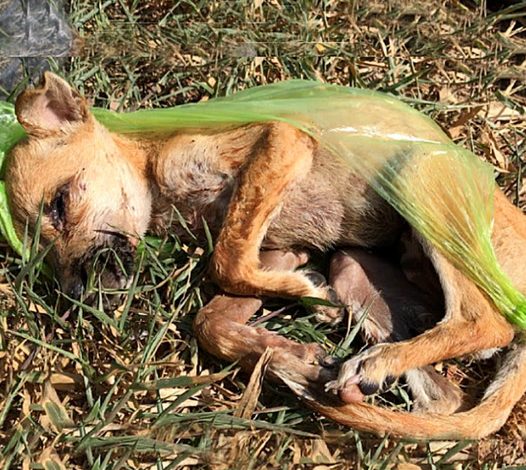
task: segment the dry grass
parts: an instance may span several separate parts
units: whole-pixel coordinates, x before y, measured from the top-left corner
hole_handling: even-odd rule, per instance
[[[477,443],[442,442],[421,444],[371,438],[314,416],[284,388],[264,384],[250,420],[238,413],[249,380],[236,369],[201,352],[192,336],[191,323],[196,311],[214,290],[203,281],[209,248],[181,247],[175,238],[160,247],[153,242],[138,261],[139,274],[128,293],[128,301],[114,313],[78,305],[65,320],[55,313],[56,286],[40,273],[36,257],[25,267],[8,249],[0,251],[0,458],[4,468],[233,468],[417,468],[495,468],[526,463],[524,416],[526,402],[519,405],[504,429],[496,437]],[[493,12],[478,2],[324,0],[272,1],[106,1],[72,0],[70,16],[80,35],[78,56],[72,59],[66,71],[68,78],[98,105],[119,109],[172,105],[226,94],[254,85],[295,76],[382,90],[399,96],[436,119],[459,142],[496,165],[499,183],[516,203],[524,206],[523,166],[526,137],[526,2],[502,5]],[[317,341],[333,352],[343,340],[345,327],[331,329],[314,323],[297,305],[286,318],[267,322],[267,327],[303,341]],[[486,379],[493,364],[450,364],[445,367],[453,378],[475,388]],[[404,406],[404,388],[397,388],[389,406]]]

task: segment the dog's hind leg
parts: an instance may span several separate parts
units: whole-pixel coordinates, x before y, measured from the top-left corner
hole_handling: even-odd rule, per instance
[[[401,437],[428,439],[479,439],[495,432],[504,424],[514,406],[526,391],[526,346],[521,340],[503,356],[501,368],[479,404],[469,410],[446,416],[430,413],[420,414],[396,412],[360,402],[343,405],[331,401],[329,393],[308,402],[311,407],[326,416],[340,423],[379,434],[389,433]],[[361,373],[384,376],[381,370],[401,370],[444,358],[493,347],[506,345],[513,336],[513,330],[477,288],[444,260],[436,257],[433,261],[436,270],[440,277],[447,307],[446,316],[441,323],[418,337],[393,346],[388,354],[379,354],[377,361],[371,361]],[[526,273],[523,261],[526,250],[526,220],[520,210],[510,204],[498,190],[495,199],[495,216],[493,242],[499,262],[516,287],[526,293]]]
[[[430,257],[440,278],[445,300],[446,315],[440,323],[416,337],[395,343],[383,343],[372,347],[348,361],[341,368],[338,380],[328,387],[337,389],[344,397],[348,386],[354,389],[358,381],[362,393],[368,394],[376,392],[388,378],[400,376],[409,370],[425,366],[445,359],[459,357],[487,349],[507,346],[514,338],[514,329],[495,308],[476,286],[435,251],[430,250]]]
[[[450,415],[442,415],[434,413],[417,413],[399,412],[360,402],[345,404],[335,403],[329,395],[316,397],[316,399],[307,399],[307,404],[313,409],[325,416],[341,424],[380,435],[389,434],[396,437],[419,439],[479,439],[498,431],[506,421],[514,406],[526,391],[526,345],[518,345],[505,355],[502,367],[480,403],[471,409]]]
[[[357,321],[361,323],[361,330],[368,343],[390,342],[406,340],[428,329],[438,322],[443,314],[443,307],[433,310],[426,296],[414,285],[407,281],[400,268],[381,257],[360,249],[350,249],[338,252],[331,258],[330,269],[330,282],[341,302],[345,304]],[[405,376],[412,393],[416,409],[420,412],[429,411],[446,414],[457,411],[465,405],[465,397],[461,390],[436,371],[432,366],[406,371]],[[356,390],[352,390],[353,394],[350,398],[343,393],[341,398],[352,400],[356,395]]]

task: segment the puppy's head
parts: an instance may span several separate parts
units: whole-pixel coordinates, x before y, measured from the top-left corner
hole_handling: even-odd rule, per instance
[[[40,87],[24,91],[16,101],[16,116],[27,133],[27,138],[12,150],[6,163],[6,183],[10,207],[17,231],[22,235],[28,226],[30,236],[35,234],[35,228],[42,207],[40,234],[42,244],[52,244],[49,259],[55,269],[64,292],[76,298],[80,295],[91,265],[98,259],[100,277],[104,288],[123,288],[127,284],[133,264],[133,257],[137,239],[143,235],[148,225],[151,201],[145,173],[145,161],[139,147],[112,134],[95,121],[85,100],[62,79],[47,72]]]

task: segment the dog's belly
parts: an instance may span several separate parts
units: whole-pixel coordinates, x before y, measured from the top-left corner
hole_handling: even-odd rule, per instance
[[[388,245],[398,238],[403,226],[403,221],[393,208],[384,200],[362,179],[353,174],[346,163],[338,160],[326,152],[318,151],[314,156],[313,167],[309,174],[289,191],[281,208],[269,226],[263,245],[266,248],[277,248],[304,247],[325,250],[332,247],[354,246],[371,247]]]

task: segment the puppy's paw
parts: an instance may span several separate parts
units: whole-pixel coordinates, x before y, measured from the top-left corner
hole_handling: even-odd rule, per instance
[[[326,390],[338,393],[341,399],[346,402],[359,401],[365,395],[371,395],[391,386],[396,378],[390,371],[389,348],[389,344],[380,344],[370,348],[362,353],[345,362],[341,367],[337,379],[326,384]]]
[[[327,285],[325,278],[317,272],[313,271],[307,271],[305,274],[308,279],[318,288],[318,297],[323,300],[328,302],[333,305],[314,304],[309,307],[315,313],[316,318],[319,322],[334,325],[338,324],[343,320],[345,313],[345,307],[341,303],[335,291],[332,287]]]

